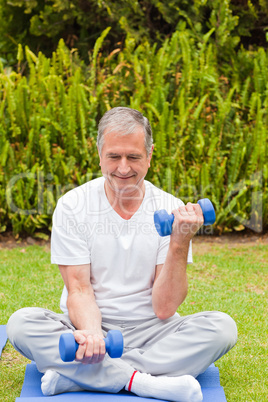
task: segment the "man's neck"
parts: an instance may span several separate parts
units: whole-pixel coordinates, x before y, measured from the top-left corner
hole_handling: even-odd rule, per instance
[[[127,193],[123,191],[114,191],[106,180],[104,186],[106,195],[108,200],[112,207],[123,219],[127,220],[131,218],[139,208],[142,203],[145,193],[145,187],[144,180],[140,187],[133,188],[133,191],[128,191]]]

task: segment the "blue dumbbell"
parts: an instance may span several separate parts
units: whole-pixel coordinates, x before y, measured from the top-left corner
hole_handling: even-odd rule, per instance
[[[64,362],[70,362],[75,359],[76,351],[78,350],[79,344],[75,340],[73,333],[66,333],[61,335],[59,343],[59,350],[61,358]],[[118,330],[110,330],[107,334],[107,338],[104,338],[105,343],[106,351],[111,358],[118,358],[122,356],[124,346],[122,333]]]
[[[172,232],[172,225],[174,221],[174,215],[172,214],[168,214],[166,210],[162,209],[163,210],[156,211],[154,214],[154,221],[156,229],[160,236],[166,236],[171,234]],[[209,199],[205,198],[198,201],[198,203],[200,206],[202,210],[204,218],[204,225],[211,225],[215,222],[216,218],[215,211],[213,205]]]

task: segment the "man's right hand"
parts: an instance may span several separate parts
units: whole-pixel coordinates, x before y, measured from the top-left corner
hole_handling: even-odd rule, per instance
[[[86,364],[94,364],[102,362],[105,356],[106,351],[105,344],[103,336],[98,334],[94,335],[93,336],[92,331],[84,330],[76,330],[73,334],[77,343],[79,343],[79,347],[76,353],[76,358],[75,360],[81,363]]]
[[[105,345],[101,328],[102,319],[100,311],[96,303],[94,292],[90,280],[90,274],[91,264],[85,264],[81,265],[58,265],[68,292],[67,305],[69,316],[75,328],[78,328],[73,334],[77,343],[79,344],[75,360],[84,364],[95,364],[103,361],[106,351]]]

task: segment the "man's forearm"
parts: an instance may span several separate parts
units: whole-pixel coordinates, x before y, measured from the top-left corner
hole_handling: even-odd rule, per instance
[[[67,304],[68,309],[70,318],[74,326],[79,330],[87,330],[93,333],[91,335],[98,335],[102,336],[101,326],[102,320],[101,313],[96,303],[95,298],[93,294],[85,293],[78,293],[74,292],[74,293],[68,295]]]
[[[164,319],[168,318],[174,314],[179,306],[184,300],[187,294],[188,285],[186,269],[187,267],[187,260],[189,244],[186,244],[179,247],[170,243],[170,245],[166,260],[153,286],[152,295],[152,300],[154,312],[160,319]]]

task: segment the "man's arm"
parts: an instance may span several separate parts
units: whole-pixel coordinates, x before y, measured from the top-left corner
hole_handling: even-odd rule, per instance
[[[171,317],[182,303],[186,297],[188,288],[187,274],[186,270],[187,266],[187,259],[190,242],[194,235],[203,223],[203,214],[201,208],[198,204],[192,204],[188,204],[173,211],[175,217],[170,238],[169,248],[165,263],[156,267],[156,274],[152,292],[152,302],[154,311],[158,318],[165,319]]]
[[[90,264],[73,266],[59,265],[60,271],[68,291],[67,305],[70,318],[73,324],[78,329],[74,333],[75,339],[80,345],[76,355],[76,360],[86,364],[92,364],[101,362],[105,355],[105,345],[101,328],[101,323],[102,319],[100,311],[96,303],[94,293],[90,281]]]

